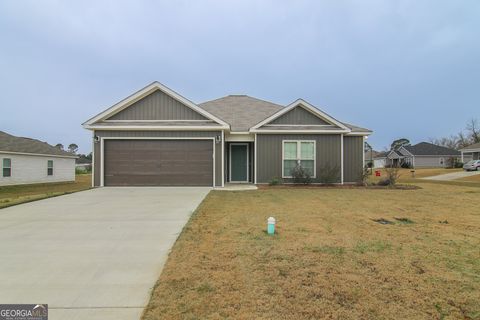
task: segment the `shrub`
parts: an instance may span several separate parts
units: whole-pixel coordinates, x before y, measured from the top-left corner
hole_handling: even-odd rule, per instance
[[[385,168],[386,176],[387,177],[383,179],[377,184],[381,185],[388,186],[395,186],[399,177],[400,177],[399,170],[400,169],[396,167],[393,167],[389,168]]]
[[[310,173],[301,166],[299,165],[297,165],[292,171],[291,173],[293,178],[293,182],[296,184],[309,184],[312,182]]]
[[[412,168],[412,164],[407,162],[402,162],[401,167],[401,168],[410,169]]]
[[[454,168],[463,168],[464,163],[460,161],[456,161],[454,165]]]
[[[319,170],[318,174],[318,178],[321,183],[330,184],[334,183],[339,182],[340,170],[341,169],[337,166],[331,166],[327,164],[320,167]]]
[[[367,181],[371,171],[368,169],[370,168],[364,167],[358,179],[358,184],[363,186],[367,186],[368,185],[368,181]]]
[[[371,169],[372,167],[373,169],[374,163],[371,161],[369,161],[366,165],[366,167]]]
[[[274,177],[269,181],[269,185],[274,186],[272,185],[277,185],[281,184],[281,182],[280,178],[276,177]]]

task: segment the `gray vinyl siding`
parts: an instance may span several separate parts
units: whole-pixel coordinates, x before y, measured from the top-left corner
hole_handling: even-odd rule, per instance
[[[102,131],[95,131],[95,135],[99,137],[170,137],[174,138],[185,137],[191,137],[195,138],[202,137],[206,137],[213,138],[219,135],[221,136],[221,131],[125,131],[106,130]],[[215,143],[215,186],[221,186],[223,177],[222,176],[222,143]],[[101,165],[100,154],[100,142],[94,144],[94,186],[100,186],[100,169]]]
[[[364,152],[363,143],[363,136],[344,136],[344,182],[347,183],[358,182],[361,176],[363,168],[363,156]]]
[[[328,125],[328,123],[314,115],[310,112],[301,107],[295,107],[295,108],[269,123],[269,124],[300,125]]]
[[[334,167],[338,167],[338,174],[336,179],[338,183],[341,182],[341,175],[340,171],[341,163],[341,136],[338,134],[326,134],[322,135],[318,134],[257,134],[257,183],[268,183],[273,177],[282,178],[282,144],[283,140],[316,140],[316,173],[317,178],[312,181],[316,183],[321,182],[319,179],[322,169],[327,165]],[[291,179],[285,179],[288,183]]]
[[[416,168],[420,168],[425,167],[423,168],[430,167],[446,167],[449,158],[453,157],[456,158],[462,158],[459,156],[415,156],[414,159],[414,163]],[[441,158],[443,158],[443,164],[439,163]]]
[[[108,120],[208,120],[207,118],[164,93],[159,90],[157,90],[131,105],[125,109],[107,119]]]

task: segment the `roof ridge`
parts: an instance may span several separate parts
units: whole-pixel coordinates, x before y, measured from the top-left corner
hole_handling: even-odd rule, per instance
[[[260,101],[270,104],[280,107],[284,108],[286,106],[277,103],[262,99],[250,96],[251,95],[243,94],[228,94],[230,95],[223,96],[215,99],[209,100],[199,103],[197,104],[200,105],[205,104],[211,102],[212,102],[226,98],[231,97],[246,97]]]

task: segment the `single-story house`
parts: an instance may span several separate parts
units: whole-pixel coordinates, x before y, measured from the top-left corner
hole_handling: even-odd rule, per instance
[[[321,183],[328,180],[337,183],[352,183],[358,181],[363,169],[364,139],[372,131],[339,121],[302,99],[285,106],[243,95],[232,95],[198,104],[194,103],[158,82],[154,82],[85,122],[82,127],[92,131],[93,151],[93,186],[205,186],[222,187],[228,182],[264,184],[274,179],[282,179],[287,183],[292,181],[292,169],[300,165],[311,175],[313,183]]]
[[[384,168],[385,166],[388,152],[380,152],[373,150],[368,150],[365,154],[365,164],[367,167],[370,162],[374,163],[373,164],[373,168]]]
[[[468,146],[464,148],[460,149],[462,162],[467,162],[471,160],[480,160],[480,142]]]
[[[75,181],[75,162],[76,156],[68,152],[59,149],[44,142],[30,138],[18,137],[0,131],[0,156],[2,168],[2,173],[0,176],[0,186],[22,184],[29,184],[54,182]]]
[[[404,163],[410,164],[411,166],[416,168],[429,167],[448,167],[452,159],[458,160],[461,155],[459,151],[430,143],[426,142],[421,142],[415,145],[409,145],[403,146],[395,150],[391,150],[387,155],[387,165],[396,166],[400,166]]]
[[[387,156],[388,152],[384,151],[378,152],[380,151],[371,150],[373,151],[368,150],[370,151],[365,152],[365,164],[366,166],[369,162],[373,162],[373,168],[385,168],[385,164],[387,163]]]

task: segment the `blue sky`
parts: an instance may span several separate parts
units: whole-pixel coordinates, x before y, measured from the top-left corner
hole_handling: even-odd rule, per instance
[[[395,138],[406,137],[415,142],[453,134],[463,129],[470,118],[480,118],[480,1],[417,1],[168,1],[0,1],[0,129],[15,135],[32,137],[51,143],[78,143],[81,152],[91,152],[91,134],[80,126],[82,122],[156,79],[195,102],[201,102],[230,94],[246,94],[285,105],[299,98],[303,98],[336,118],[375,130],[369,141],[376,149],[383,149]]]

